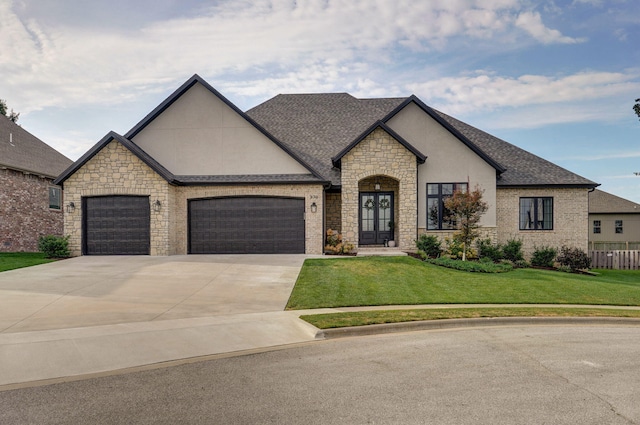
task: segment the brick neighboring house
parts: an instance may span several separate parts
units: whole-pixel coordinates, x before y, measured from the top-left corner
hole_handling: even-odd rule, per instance
[[[64,186],[66,199],[78,208],[65,212],[65,228],[73,254],[140,254],[163,255],[209,253],[322,253],[327,228],[341,231],[344,239],[359,248],[395,240],[399,249],[413,249],[419,233],[428,233],[444,237],[453,233],[453,224],[447,221],[442,202],[454,191],[480,186],[490,210],[482,217],[483,235],[501,243],[513,238],[522,240],[525,253],[531,254],[535,246],[572,246],[588,249],[588,192],[598,184],[427,106],[418,97],[370,99],[358,99],[346,93],[279,95],[244,113],[200,77],[195,74],[126,134],[109,133],[54,181]]]
[[[60,186],[53,184],[53,180],[73,162],[4,116],[0,115],[0,252],[38,252],[38,240],[40,236],[50,234],[63,235],[62,191]]]
[[[640,249],[640,204],[628,200],[597,189],[589,194],[589,244],[591,249],[609,250],[614,249],[623,250],[634,249]]]

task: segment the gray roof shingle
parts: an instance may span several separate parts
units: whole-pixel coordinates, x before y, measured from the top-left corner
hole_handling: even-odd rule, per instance
[[[248,115],[335,185],[340,185],[340,171],[332,166],[331,158],[341,152],[377,120],[387,121],[397,109],[412,98],[358,99],[346,93],[330,93],[326,94],[305,94],[279,95],[247,111]],[[594,187],[598,184],[580,176],[489,134],[436,110],[431,110],[451,127],[450,131],[483,156],[494,166],[500,175],[497,183],[498,187],[519,186],[545,186],[549,185]]]
[[[606,192],[597,189],[590,193],[589,194],[589,213],[604,214],[633,214],[635,213],[640,214],[640,204],[628,200]]]
[[[72,164],[71,160],[22,128],[4,116],[0,115],[0,166],[34,174],[45,176],[50,178],[54,178]]]

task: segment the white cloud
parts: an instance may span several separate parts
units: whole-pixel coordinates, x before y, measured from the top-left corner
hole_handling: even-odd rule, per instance
[[[312,0],[301,2],[290,0],[221,1],[200,10],[198,16],[143,22],[138,27],[125,29],[105,24],[93,27],[85,24],[74,26],[70,23],[41,22],[24,15],[29,8],[14,8],[10,0],[0,0],[0,73],[3,77],[0,88],[3,97],[25,114],[51,106],[66,108],[99,103],[119,104],[139,97],[141,93],[166,91],[196,72],[204,76],[228,75],[261,70],[270,76],[261,87],[235,86],[239,92],[264,93],[268,90],[290,91],[311,89],[322,90],[329,89],[336,84],[336,78],[348,76],[354,81],[374,80],[367,73],[353,74],[359,63],[368,62],[370,69],[392,65],[399,50],[406,49],[423,52],[444,49],[450,41],[459,37],[495,40],[495,44],[512,42],[521,28],[543,43],[562,43],[576,41],[544,26],[539,14],[522,11],[522,4],[516,0],[461,0],[441,2],[417,2],[410,0]]]
[[[551,105],[613,97],[640,91],[640,82],[636,73],[619,73],[590,71],[571,75],[554,77],[538,75],[523,75],[518,78],[498,76],[481,71],[476,76],[449,77],[432,80],[422,83],[408,84],[409,88],[418,95],[435,106],[445,108],[453,113],[467,113],[480,110],[488,111],[500,108],[528,107],[544,105],[547,109]],[[585,108],[580,111],[573,111],[585,118],[585,113],[593,116],[602,115],[602,111]],[[571,111],[565,111],[558,115],[556,110],[552,113],[560,120],[566,120]]]
[[[538,12],[521,12],[516,20],[515,25],[528,33],[537,40],[545,44],[558,43],[570,44],[583,42],[586,40],[582,38],[574,38],[562,35],[560,31],[553,29],[547,28],[542,21],[541,15]]]

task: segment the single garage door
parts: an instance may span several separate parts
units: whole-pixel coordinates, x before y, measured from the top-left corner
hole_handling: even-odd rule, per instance
[[[189,201],[189,253],[194,254],[237,253],[305,253],[305,243],[304,199],[271,197],[230,197],[226,198],[199,199]]]
[[[148,255],[150,251],[150,211],[149,196],[102,196],[83,198],[84,237],[83,250],[85,255]]]

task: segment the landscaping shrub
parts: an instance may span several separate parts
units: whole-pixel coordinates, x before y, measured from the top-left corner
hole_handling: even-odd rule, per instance
[[[522,252],[522,241],[514,239],[512,239],[507,241],[507,242],[502,248],[503,258],[509,260],[515,264],[524,260],[524,256]]]
[[[572,248],[563,246],[557,258],[558,262],[563,266],[568,267],[571,271],[584,270],[589,269],[591,262],[590,258],[586,252],[578,248]]]
[[[354,248],[353,244],[343,242],[341,234],[331,229],[328,228],[325,248],[325,252],[333,254],[348,254],[352,252]]]
[[[425,253],[427,257],[432,258],[436,258],[440,256],[442,252],[441,243],[438,237],[434,235],[430,235],[422,234],[416,242],[417,249]]]
[[[477,242],[478,251],[480,259],[488,259],[496,263],[503,259],[502,247],[498,244],[493,246],[491,239],[484,239]]]
[[[542,247],[534,247],[534,251],[531,260],[531,265],[539,267],[548,267],[550,268],[554,266],[554,261],[557,255],[557,249],[550,247],[544,246]]]
[[[464,246],[462,241],[458,238],[454,236],[453,238],[445,238],[446,252],[449,257],[453,259],[463,259]],[[477,254],[477,250],[467,245],[466,250],[466,259],[474,259],[478,258]]]
[[[70,253],[68,247],[68,242],[69,236],[62,237],[58,236],[50,235],[45,236],[40,236],[38,244],[38,249],[48,258],[66,258],[70,256]]]
[[[502,263],[498,264],[492,262],[474,261],[462,261],[444,257],[441,257],[436,259],[425,259],[426,262],[437,265],[462,271],[470,272],[493,273],[507,272],[513,270],[513,267],[509,264]]]

